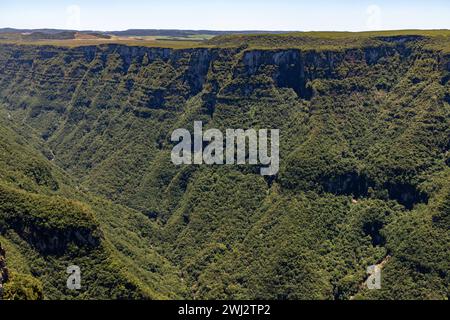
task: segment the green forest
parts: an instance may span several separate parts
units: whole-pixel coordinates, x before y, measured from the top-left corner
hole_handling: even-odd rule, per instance
[[[296,300],[449,299],[450,281],[450,33],[407,31],[371,33],[299,33],[268,35],[221,35],[189,48],[151,47],[120,44],[69,45],[0,43],[0,274],[2,299],[240,299]],[[169,137],[176,128],[192,128],[194,121],[202,121],[205,128],[280,129],[280,172],[275,176],[262,177],[258,166],[242,165],[231,166],[173,165],[170,156],[174,144]],[[365,285],[368,265],[382,265],[382,289],[370,291]],[[81,266],[82,290],[69,290],[66,286],[68,265]]]

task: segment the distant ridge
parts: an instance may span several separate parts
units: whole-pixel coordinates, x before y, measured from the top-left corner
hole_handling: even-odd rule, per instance
[[[76,30],[72,30],[54,29],[23,29],[5,28],[0,28],[0,34],[9,33],[38,33],[36,32],[50,34],[55,34],[63,32],[76,32]]]
[[[79,31],[75,30],[53,29],[26,29],[4,28],[0,28],[0,34],[11,33],[34,33],[57,34],[63,32],[69,32],[90,33],[94,32],[99,34],[103,34],[121,36],[162,36],[183,37],[191,35],[213,35],[211,36],[230,34],[279,34],[292,32],[294,31],[272,31],[252,30],[230,31],[199,30],[168,29],[130,29],[122,31],[101,31],[85,30]]]
[[[252,30],[230,31],[199,30],[193,30],[171,29],[130,29],[123,31],[115,31],[103,32],[105,33],[120,36],[174,36],[179,37],[191,35],[212,35],[239,34],[278,34],[289,33],[289,31],[272,31]]]

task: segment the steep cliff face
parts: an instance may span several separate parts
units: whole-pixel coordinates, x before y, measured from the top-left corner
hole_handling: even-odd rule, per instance
[[[312,87],[307,85],[311,82],[317,79],[342,79],[351,75],[351,70],[346,74],[339,73],[339,69],[343,64],[350,63],[357,65],[375,65],[382,59],[386,59],[398,55],[405,59],[412,53],[403,46],[387,47],[380,47],[359,49],[350,49],[342,51],[325,51],[321,52],[313,51],[302,52],[301,50],[255,50],[245,52],[243,56],[244,76],[252,76],[262,72],[261,67],[268,66],[275,66],[272,76],[277,86],[291,88],[296,92],[299,97],[309,100],[312,98]]]
[[[14,230],[24,239],[41,252],[47,254],[61,254],[65,252],[69,244],[72,243],[79,247],[87,246],[92,248],[99,245],[101,235],[91,213],[78,204],[67,200],[33,195],[11,188],[0,186],[0,220],[2,224],[0,227],[0,231],[3,232],[10,228]]]
[[[217,109],[218,101],[225,105],[239,105],[262,98],[277,101],[285,88],[293,90],[298,98],[309,104],[313,116],[308,120],[312,125],[318,118],[313,114],[320,109],[330,112],[330,121],[334,116],[337,105],[355,105],[357,99],[365,99],[365,105],[387,104],[379,99],[395,89],[415,66],[413,62],[425,55],[408,44],[417,40],[413,37],[398,38],[386,39],[385,45],[341,50],[303,51],[298,49],[266,50],[238,48],[234,49],[184,49],[150,48],[109,45],[68,49],[41,47],[3,46],[0,55],[4,65],[0,69],[0,91],[10,110],[25,116],[27,120],[51,145],[58,163],[82,178],[107,180],[109,153],[121,157],[133,153],[142,160],[131,165],[132,170],[119,169],[118,176],[113,178],[113,190],[98,190],[115,199],[121,199],[130,205],[130,195],[118,190],[127,188],[121,180],[138,188],[140,183],[136,172],[147,172],[158,151],[164,147],[171,127],[177,122],[180,115],[190,109],[190,100],[201,93],[203,112],[211,117]],[[346,151],[356,167],[337,176],[323,176],[323,190],[335,193],[367,195],[369,187],[388,189],[388,195],[410,207],[426,198],[409,182],[397,185],[390,181],[376,182],[369,172],[361,174],[361,160]],[[382,106],[365,110],[352,108],[345,111],[344,117],[362,117],[381,111]],[[131,141],[131,130],[140,130],[132,125],[133,119],[141,119],[139,126],[153,127],[135,135]],[[343,137],[356,142],[372,134],[367,130],[365,137]],[[130,136],[119,137],[116,133],[129,131]],[[323,107],[331,103],[330,99],[337,99],[335,106]],[[149,143],[148,147],[142,148],[144,141]],[[442,101],[449,100],[447,92]],[[340,126],[339,131],[350,131]],[[97,140],[103,134],[104,141]],[[88,182],[92,186],[98,183]]]

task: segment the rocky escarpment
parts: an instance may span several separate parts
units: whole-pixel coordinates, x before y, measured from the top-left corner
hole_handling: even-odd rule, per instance
[[[142,197],[126,190],[140,189],[144,195],[147,182],[145,176],[153,174],[151,162],[167,147],[171,128],[185,119],[184,113],[200,112],[197,117],[213,121],[236,116],[250,104],[268,101],[273,104],[284,103],[287,94],[299,104],[304,104],[309,112],[302,121],[311,128],[325,126],[335,127],[337,132],[327,132],[323,135],[340,135],[342,140],[359,149],[357,156],[347,145],[340,148],[343,153],[330,156],[333,162],[352,164],[333,172],[321,172],[317,159],[295,158],[296,150],[301,145],[291,145],[284,159],[292,159],[293,164],[278,177],[290,187],[298,188],[298,180],[304,179],[308,190],[319,181],[321,191],[337,194],[352,194],[357,197],[368,195],[371,188],[410,207],[419,202],[426,202],[427,196],[417,190],[417,181],[412,181],[411,172],[423,170],[424,166],[405,171],[406,181],[397,182],[373,176],[380,173],[363,172],[362,168],[372,165],[370,145],[379,134],[396,135],[402,131],[383,132],[386,128],[369,129],[358,133],[359,119],[366,118],[375,123],[377,114],[403,112],[402,106],[388,106],[382,99],[391,93],[401,98],[395,87],[408,79],[409,73],[426,67],[414,63],[428,53],[418,51],[412,44],[422,38],[406,37],[379,38],[377,44],[339,49],[255,49],[245,47],[173,49],[110,45],[65,48],[4,45],[0,51],[0,98],[8,105],[11,113],[16,112],[49,143],[56,156],[56,163],[68,170],[108,197],[147,212],[154,209],[142,207]],[[112,171],[110,164],[131,156],[135,158],[127,169],[119,165]],[[264,126],[269,127],[283,122],[282,115],[272,115]],[[310,164],[316,173],[309,174],[304,166],[297,166],[298,162]],[[425,82],[413,76],[412,84],[420,87]],[[328,119],[319,119],[319,114],[328,115]],[[380,172],[386,169],[378,162]],[[97,187],[102,183],[113,187]],[[426,58],[437,59],[434,54]],[[201,100],[195,100],[200,93]],[[298,137],[299,143],[305,139]]]
[[[60,197],[41,197],[11,188],[0,185],[0,233],[9,229],[13,230],[32,246],[42,253],[51,254],[63,254],[71,243],[79,247],[95,248],[100,244],[101,234],[91,214],[87,209],[76,203]]]
[[[246,78],[263,73],[271,76],[277,86],[291,88],[302,98],[311,99],[312,89],[306,85],[315,79],[338,79],[348,75],[339,74],[339,67],[344,63],[350,62],[374,65],[381,59],[398,54],[404,58],[412,52],[402,41],[390,45],[383,46],[341,50],[310,50],[290,49],[266,50],[240,48],[232,49],[209,49],[203,48],[187,49],[151,48],[117,45],[106,45],[71,48],[57,48],[49,46],[27,47],[12,45],[3,45],[0,54],[2,78],[11,78],[17,74],[17,81],[31,82],[40,81],[42,85],[51,84],[69,94],[74,94],[81,90],[93,90],[86,86],[90,78],[104,73],[108,73],[105,85],[117,85],[121,83],[126,87],[128,94],[135,95],[143,88],[146,95],[153,96],[153,100],[149,98],[147,106],[151,108],[159,108],[176,107],[171,100],[174,93],[187,99],[202,91],[211,78],[211,74],[219,65],[224,63],[231,52],[234,62],[226,66],[228,70],[220,70],[222,80],[229,79]],[[6,95],[2,98],[13,101],[14,96]],[[55,104],[61,98],[60,94],[52,99]],[[83,103],[88,106],[94,101],[88,100]],[[120,75],[122,80],[110,75]],[[4,82],[2,88],[9,87]],[[179,105],[184,101],[176,100]],[[142,77],[146,77],[148,81],[143,81]],[[54,108],[51,104],[45,108]],[[60,87],[64,84],[66,88]]]
[[[83,248],[81,247],[93,248],[98,247],[100,243],[99,237],[93,234],[92,230],[84,228],[68,228],[61,230],[57,230],[50,228],[42,227],[31,224],[25,227],[22,221],[15,221],[9,224],[19,235],[39,251],[43,253],[52,254],[62,254],[66,251],[68,246],[72,243],[78,247]]]
[[[342,64],[375,65],[381,60],[398,55],[405,59],[411,54],[411,50],[406,47],[401,41],[398,45],[392,46],[387,46],[371,47],[356,49],[348,49],[340,51],[327,50],[321,51],[310,50],[304,51],[298,49],[276,50],[254,50],[246,51],[243,56],[244,75],[251,76],[261,72],[260,68],[266,66],[274,66],[275,70],[272,76],[278,86],[292,88],[302,98],[309,100],[312,96],[312,88],[307,86],[308,83],[316,79],[340,79],[353,76],[356,70],[348,70],[346,74],[339,72]]]

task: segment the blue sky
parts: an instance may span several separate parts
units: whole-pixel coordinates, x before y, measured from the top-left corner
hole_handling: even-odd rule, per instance
[[[295,0],[192,0],[188,1],[174,0],[129,0],[125,1],[113,0],[60,0],[56,1],[42,0],[0,0],[0,27],[29,28],[49,28],[91,30],[121,30],[133,28],[182,29],[238,30],[291,30],[306,31],[315,30],[352,31],[375,30],[412,29],[450,29],[450,0],[401,0],[397,1],[379,0],[333,0],[313,0],[307,1]]]

